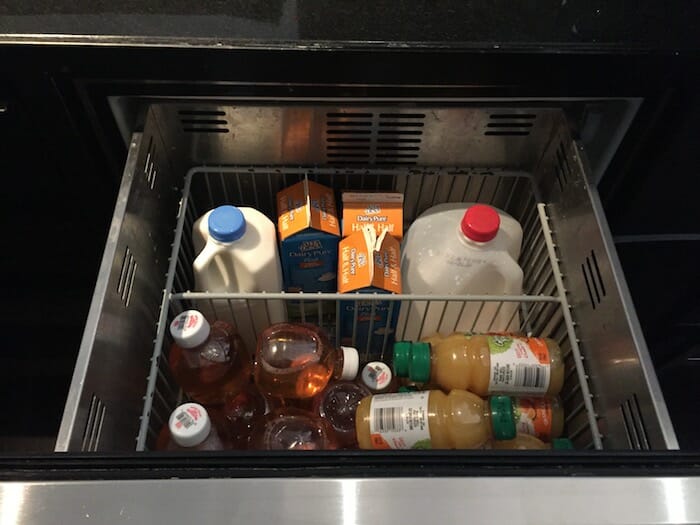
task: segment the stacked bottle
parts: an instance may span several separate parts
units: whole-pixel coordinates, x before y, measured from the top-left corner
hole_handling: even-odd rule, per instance
[[[394,369],[398,376],[447,391],[447,395],[440,390],[369,396],[359,404],[356,421],[358,440],[361,448],[477,448],[491,447],[534,448],[561,435],[564,423],[563,410],[556,396],[562,388],[564,375],[560,349],[553,340],[499,335],[454,334],[446,338],[433,337],[430,342],[399,342],[394,345]],[[493,394],[519,394],[514,397]]]

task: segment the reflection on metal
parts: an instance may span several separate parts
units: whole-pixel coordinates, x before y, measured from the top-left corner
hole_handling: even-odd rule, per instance
[[[16,523],[48,524],[67,523],[113,524],[118,523],[165,523],[172,525],[199,523],[302,523],[310,525],[331,523],[381,525],[416,523],[468,523],[476,525],[493,523],[553,525],[568,524],[683,524],[700,522],[700,478],[610,478],[513,478],[482,477],[476,478],[318,479],[236,479],[108,481],[38,483],[5,483],[0,486],[0,523],[10,525]]]
[[[605,436],[604,449],[678,449],[678,444],[630,296],[596,189],[590,185],[584,155],[563,125],[553,137],[536,174],[540,183],[552,222],[556,226],[554,240],[558,246],[563,270],[566,274],[568,292],[582,352],[585,357],[600,421],[600,431]]]

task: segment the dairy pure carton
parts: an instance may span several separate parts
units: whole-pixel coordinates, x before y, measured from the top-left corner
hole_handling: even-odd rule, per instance
[[[280,253],[286,292],[320,292],[335,293],[337,288],[337,269],[339,236],[340,232],[336,205],[333,190],[305,178],[304,180],[277,193],[278,231],[280,239]],[[300,301],[293,301],[289,306],[290,317],[300,309]],[[306,302],[303,307],[313,308],[311,303]]]
[[[372,226],[366,226],[359,231],[342,240],[339,249],[339,270],[338,293],[356,292],[370,294],[401,293],[400,258],[400,245],[398,240],[390,235],[386,229],[378,236]],[[372,301],[355,300],[341,301],[340,326],[341,345],[353,345],[353,331],[356,331],[354,345],[357,349],[363,362],[390,358],[400,303],[391,301]]]
[[[378,237],[385,229],[392,236],[398,239],[403,238],[403,207],[404,195],[400,193],[372,192],[343,192],[342,196],[343,208],[342,222],[343,238],[361,230],[366,226],[372,226]]]

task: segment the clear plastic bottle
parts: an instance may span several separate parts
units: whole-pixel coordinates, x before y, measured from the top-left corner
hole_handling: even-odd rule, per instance
[[[360,401],[371,393],[363,384],[347,381],[338,381],[328,385],[326,389],[314,398],[313,413],[319,416],[331,426],[338,440],[339,445],[344,448],[357,448],[357,440],[355,428],[355,414]]]
[[[188,310],[178,315],[170,325],[170,331],[174,341],[169,353],[169,365],[176,381],[187,395],[198,402],[207,405],[223,404],[227,395],[238,392],[249,380],[251,372],[251,360],[242,340],[233,326],[222,321],[217,321],[210,325],[201,313],[195,310]]]
[[[454,389],[470,391],[482,396],[501,393],[505,394],[538,395],[556,396],[561,390],[564,380],[564,367],[560,349],[556,342],[547,338],[532,338],[513,336],[490,335],[454,334],[431,344],[420,342],[399,342],[394,345],[394,370],[399,377],[408,377],[413,381],[421,383],[429,382],[447,391]]]
[[[413,222],[403,241],[401,261],[402,289],[404,294],[460,295],[464,294],[517,295],[522,294],[523,272],[517,262],[522,244],[522,229],[519,223],[505,212],[484,204],[464,203],[447,203],[435,206],[425,211]],[[435,332],[446,333],[454,330],[495,331],[509,331],[519,327],[518,302],[490,302],[466,304],[456,301],[413,301],[402,303],[397,326],[405,327],[403,337],[407,339],[419,339]]]
[[[339,445],[337,439],[329,425],[322,419],[309,412],[292,408],[287,408],[273,412],[268,416],[264,425],[258,425],[252,439],[252,448],[259,450],[332,450],[337,449]]]
[[[511,400],[506,396],[493,396],[487,401],[470,392],[455,389],[447,395],[437,389],[432,391],[377,395],[364,398],[358,407],[356,414],[356,430],[360,449],[475,449],[484,447],[490,440],[515,439],[516,431]]]
[[[339,351],[332,345],[324,332],[319,328],[309,324],[280,323],[267,328],[260,334],[256,351],[255,370],[255,381],[262,392],[269,395],[292,399],[306,399],[314,396],[323,390],[331,379],[354,380],[357,374],[359,365],[359,357],[356,349],[349,347],[341,347]]]
[[[367,388],[373,394],[379,394],[396,392],[398,389],[398,381],[392,372],[391,368],[386,364],[380,361],[374,361],[366,364],[363,368],[358,378],[358,382]]]
[[[217,430],[213,425],[207,411],[204,407],[196,403],[186,403],[176,408],[172,413],[167,424],[160,433],[156,446],[157,450],[170,451],[184,450],[209,451],[223,450],[225,448]]]
[[[241,450],[249,449],[250,441],[254,428],[259,424],[264,424],[265,416],[272,411],[274,401],[269,399],[260,392],[254,384],[247,384],[238,392],[227,397],[222,409],[222,414],[227,436],[230,443],[230,448]]]

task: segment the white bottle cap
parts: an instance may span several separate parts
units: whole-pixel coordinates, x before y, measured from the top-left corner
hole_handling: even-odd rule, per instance
[[[193,447],[199,445],[208,437],[211,430],[211,424],[210,419],[206,410],[203,406],[195,403],[186,403],[176,408],[171,415],[169,421],[169,429],[172,437],[176,444],[182,447]]]
[[[388,387],[392,380],[393,376],[390,367],[385,363],[378,361],[367,363],[362,371],[361,376],[362,381],[370,390],[377,391],[381,391]]]
[[[188,349],[195,348],[205,342],[209,336],[210,332],[210,326],[208,322],[200,312],[196,310],[187,310],[178,315],[173,321],[170,326],[170,332],[176,344],[183,348]]]
[[[359,354],[355,348],[350,347],[340,346],[343,353],[343,365],[341,377],[342,380],[354,380],[358,374],[359,368]]]

